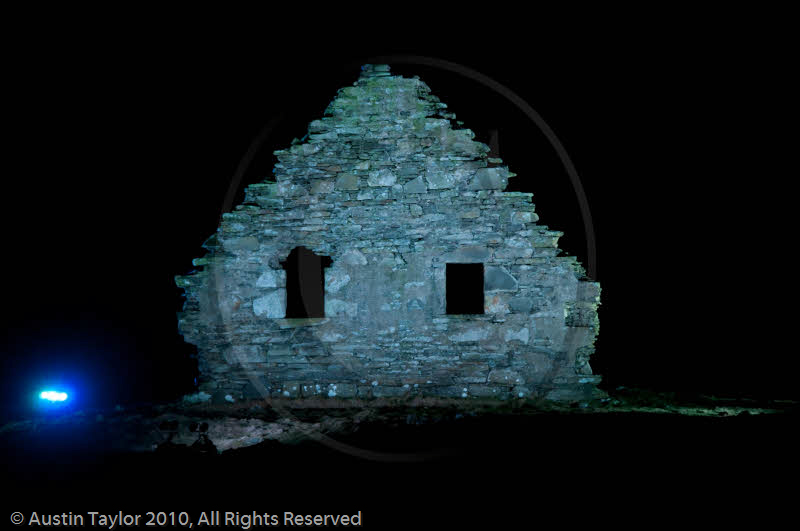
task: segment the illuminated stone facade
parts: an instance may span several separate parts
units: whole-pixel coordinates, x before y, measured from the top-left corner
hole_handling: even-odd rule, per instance
[[[185,340],[199,347],[200,390],[217,401],[270,397],[318,397],[361,398],[421,396],[507,399],[531,397],[558,400],[583,400],[599,394],[589,363],[598,329],[599,285],[587,279],[574,257],[561,256],[556,243],[562,234],[539,224],[529,193],[503,192],[512,175],[468,129],[453,128],[454,117],[421,80],[391,75],[386,65],[365,65],[356,84],[340,90],[322,118],[311,123],[307,137],[277,154],[273,181],[248,186],[244,203],[225,216],[217,232],[204,246],[210,252],[193,263],[201,269],[176,279],[187,299],[178,323]],[[298,319],[287,318],[287,297],[296,297],[283,264],[298,246],[329,258],[324,277],[324,316]],[[459,289],[483,297],[482,313],[448,314],[457,293],[446,276],[460,270],[446,264],[480,264],[460,279]],[[316,289],[311,281],[301,279],[299,292]]]

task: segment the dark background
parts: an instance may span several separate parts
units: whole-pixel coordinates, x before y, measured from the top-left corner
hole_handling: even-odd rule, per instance
[[[193,390],[195,365],[175,326],[182,299],[172,277],[191,271],[191,258],[204,255],[200,245],[215,230],[228,192],[239,202],[244,185],[267,178],[275,161],[271,153],[305,134],[309,122],[321,114],[338,89],[356,81],[359,65],[376,55],[415,54],[452,61],[491,77],[527,101],[559,137],[576,167],[587,196],[596,237],[597,279],[602,284],[601,329],[592,365],[609,390],[621,385],[732,396],[796,397],[797,356],[779,340],[792,319],[772,299],[792,299],[792,239],[784,238],[790,149],[796,134],[786,134],[795,109],[788,106],[788,67],[781,48],[766,41],[697,32],[675,37],[643,31],[577,43],[490,40],[455,46],[327,46],[230,43],[225,47],[194,40],[79,35],[19,42],[7,62],[5,118],[8,137],[4,175],[4,320],[1,338],[5,417],[25,410],[39,386],[57,383],[72,389],[77,405],[85,407],[174,399]],[[487,145],[496,130],[499,154],[517,175],[509,189],[532,191],[541,223],[565,232],[560,247],[587,265],[586,238],[575,192],[555,152],[534,124],[502,96],[460,75],[430,66],[397,64],[393,72],[419,76]],[[238,186],[232,183],[243,157],[259,134],[264,140]]]
[[[46,384],[70,390],[77,409],[173,400],[194,389],[195,365],[175,326],[182,301],[172,277],[189,271],[202,243],[216,228],[229,191],[237,202],[245,185],[268,177],[275,162],[271,152],[302,136],[340,89],[356,81],[359,65],[376,56],[413,54],[443,59],[476,70],[512,90],[536,110],[561,140],[577,169],[590,206],[597,245],[597,279],[602,284],[601,329],[592,366],[612,392],[619,385],[737,397],[798,398],[798,360],[791,342],[795,281],[793,202],[797,117],[792,70],[796,62],[778,14],[682,13],[611,13],[583,20],[484,6],[471,26],[435,13],[427,6],[391,6],[393,13],[374,16],[347,27],[329,18],[327,34],[303,19],[272,12],[250,17],[253,27],[221,20],[199,24],[188,10],[177,17],[43,12],[27,19],[5,16],[3,38],[3,233],[2,420],[31,414],[34,395]],[[3,455],[13,493],[6,511],[87,512],[101,495],[104,510],[185,510],[176,499],[192,500],[202,510],[365,511],[375,529],[393,521],[424,527],[426,522],[541,523],[544,518],[595,518],[603,499],[611,521],[644,523],[701,509],[717,524],[724,513],[739,519],[749,507],[766,518],[780,506],[779,493],[796,478],[791,419],[774,416],[728,419],[645,416],[491,419],[434,428],[428,441],[413,429],[360,433],[357,447],[397,449],[452,443],[463,452],[446,463],[386,464],[350,458],[313,442],[295,447],[271,443],[202,460],[193,455],[108,456],[79,429],[55,429],[32,439],[4,437]],[[459,75],[432,67],[393,64],[393,72],[418,76],[487,144],[496,130],[499,153],[515,174],[510,187],[533,192],[540,223],[565,232],[560,247],[587,264],[586,242],[576,195],[552,148],[531,121],[495,93]],[[244,155],[261,134],[265,140],[238,184],[233,181]],[[386,22],[404,13],[414,19],[393,29]],[[646,519],[635,520],[636,507],[650,511]],[[755,491],[770,498],[759,504]]]

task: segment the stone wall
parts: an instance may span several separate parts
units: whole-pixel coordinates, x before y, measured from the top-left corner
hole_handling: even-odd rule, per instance
[[[499,159],[487,158],[488,146],[473,140],[473,132],[451,126],[454,117],[421,80],[392,76],[385,65],[366,65],[354,86],[341,89],[322,119],[311,122],[306,139],[276,153],[275,180],[248,186],[244,203],[225,215],[217,232],[203,245],[210,253],[194,261],[199,270],[176,279],[187,299],[178,323],[185,340],[198,346],[201,377],[200,390],[219,400],[231,401],[268,396],[402,397],[415,395],[449,397],[533,397],[567,401],[588,398],[597,392],[589,361],[598,328],[599,284],[586,280],[583,270],[573,257],[561,256],[556,243],[562,234],[539,224],[529,193],[503,192],[511,174]],[[299,245],[333,259],[325,273],[325,318],[286,319],[286,273],[279,264]],[[484,263],[485,314],[446,315],[446,263]]]

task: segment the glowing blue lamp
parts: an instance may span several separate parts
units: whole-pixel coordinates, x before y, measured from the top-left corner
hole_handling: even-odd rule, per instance
[[[42,391],[39,396],[43,400],[47,400],[51,402],[61,402],[66,401],[68,397],[67,393],[49,390],[47,391]]]

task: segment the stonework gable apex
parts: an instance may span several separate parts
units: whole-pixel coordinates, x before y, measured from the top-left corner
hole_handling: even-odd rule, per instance
[[[304,177],[308,179],[324,179],[333,169],[339,190],[357,190],[363,180],[366,187],[376,188],[398,186],[395,190],[413,194],[436,190],[474,191],[481,190],[504,190],[512,173],[496,159],[491,166],[487,157],[489,146],[475,140],[472,130],[453,128],[454,114],[446,111],[447,106],[432,94],[428,86],[419,79],[391,75],[386,65],[364,65],[360,79],[352,86],[341,89],[327,108],[322,118],[312,121],[304,142],[298,142],[287,149],[274,151],[279,160],[275,173],[276,182],[289,181],[298,176],[298,168],[305,168]],[[325,164],[339,153],[339,148],[344,143],[355,159],[352,165]],[[365,153],[382,152],[381,160],[368,160]],[[288,185],[280,191],[292,191]]]
[[[198,348],[200,390],[215,401],[269,398],[405,399],[416,395],[447,398],[583,400],[601,395],[589,362],[599,328],[600,285],[587,279],[575,257],[562,256],[557,241],[564,234],[539,224],[530,193],[504,191],[513,174],[467,129],[454,128],[447,108],[420,79],[392,75],[387,65],[365,65],[353,86],[342,88],[320,118],[311,122],[307,137],[276,153],[275,180],[248,185],[243,203],[224,215],[217,232],[203,244],[209,254],[194,261],[197,270],[175,279],[187,296],[178,324],[184,339]]]

